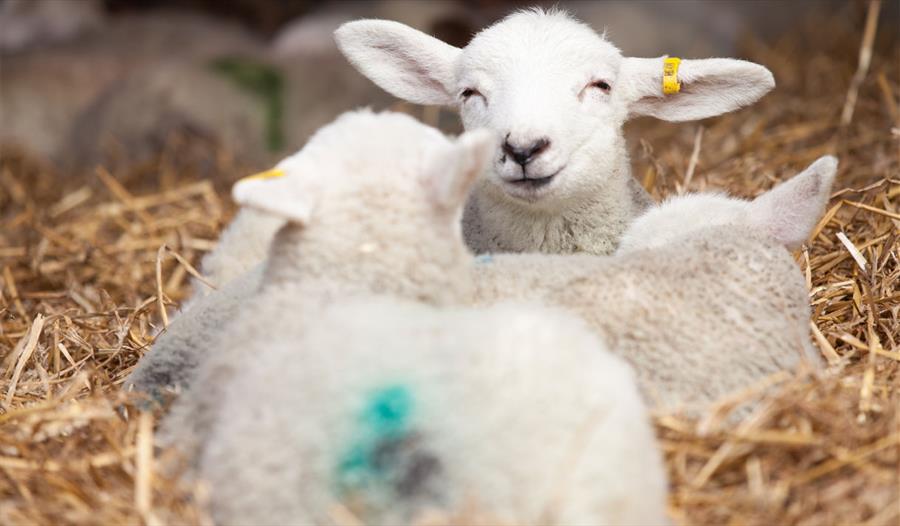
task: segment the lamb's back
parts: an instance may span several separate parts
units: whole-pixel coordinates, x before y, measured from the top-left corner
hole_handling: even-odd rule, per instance
[[[651,428],[628,366],[607,352],[579,321],[556,311],[508,305],[476,310],[443,310],[391,300],[361,301],[327,308],[298,340],[291,332],[272,334],[260,341],[261,355],[230,383],[220,402],[216,421],[203,454],[203,474],[213,483],[216,518],[225,522],[323,522],[339,497],[363,505],[361,518],[376,523],[404,523],[429,508],[458,509],[475,498],[479,508],[500,519],[534,521],[553,498],[557,484],[568,484],[567,499],[559,509],[559,522],[629,524],[663,521],[665,479]],[[562,345],[561,353],[544,353],[545,346]]]
[[[684,403],[709,402],[784,369],[795,367],[803,356],[813,356],[808,331],[809,310],[805,283],[797,266],[787,251],[771,241],[750,235],[738,237],[731,231],[711,229],[707,234],[686,240],[682,245],[647,250],[620,257],[512,255],[498,256],[477,266],[478,301],[488,303],[501,299],[536,299],[571,310],[584,318],[612,350],[634,365],[646,396],[656,405],[671,407]]]

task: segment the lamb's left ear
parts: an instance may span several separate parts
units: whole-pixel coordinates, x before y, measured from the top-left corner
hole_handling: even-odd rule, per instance
[[[296,181],[291,180],[292,176],[286,175],[283,170],[277,168],[241,179],[232,187],[232,197],[237,204],[279,217],[289,221],[303,224],[309,221],[312,207],[308,195],[300,195],[300,190],[297,186]]]
[[[336,30],[334,36],[339,49],[355,68],[386,91],[397,97],[417,104],[436,105],[452,105],[458,100],[454,92],[454,66],[462,50],[398,22],[383,20],[359,20],[345,23]]]
[[[484,129],[476,129],[463,134],[450,145],[433,154],[427,163],[425,180],[431,200],[437,208],[447,211],[457,211],[466,199],[472,186],[479,176],[486,171],[497,148],[497,140],[493,133]]]
[[[801,173],[756,198],[750,205],[749,221],[751,225],[777,240],[791,250],[796,249],[807,240],[821,217],[827,204],[837,170],[838,162],[834,156],[825,156],[820,158]]]
[[[651,116],[668,121],[686,121],[707,118],[732,111],[755,102],[775,87],[774,77],[768,69],[756,63],[733,59],[713,59],[681,60],[671,80],[681,86],[677,92],[667,94],[663,93],[664,62],[666,57],[654,58],[625,58],[621,64],[617,85],[614,89],[627,106],[629,118],[640,116]]]

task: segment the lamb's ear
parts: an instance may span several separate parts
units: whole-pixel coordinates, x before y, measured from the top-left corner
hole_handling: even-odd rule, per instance
[[[295,183],[279,169],[274,169],[239,180],[232,188],[232,197],[237,204],[263,212],[294,222],[303,224],[308,223],[312,207],[308,197],[300,195]]]
[[[479,176],[486,171],[496,151],[497,141],[494,134],[484,128],[463,133],[451,146],[443,148],[429,159],[425,177],[430,198],[437,208],[444,210],[454,211],[459,209],[466,199],[472,186]]]
[[[668,94],[663,93],[663,70],[665,57],[655,58],[625,58],[621,64],[617,89],[628,108],[628,117],[650,116],[669,121],[686,121],[707,118],[732,111],[755,102],[772,89],[775,85],[774,77],[768,69],[758,64],[741,60],[715,58],[711,59],[681,60],[677,70],[677,80],[680,84],[680,91]]]
[[[828,200],[837,170],[838,162],[834,156],[824,156],[817,160],[801,173],[761,195],[751,202],[749,220],[752,226],[769,235],[792,250],[797,248],[807,240],[821,217]]]
[[[461,50],[426,34],[400,23],[386,20],[359,20],[344,24],[335,31],[335,40],[340,50],[354,67],[384,90],[397,97],[417,104],[434,105],[449,105],[456,102],[454,74],[454,67]]]

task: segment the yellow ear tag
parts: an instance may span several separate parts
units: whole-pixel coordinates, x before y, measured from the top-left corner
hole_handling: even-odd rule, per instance
[[[241,179],[239,182],[249,181],[256,180],[264,180],[275,179],[283,177],[287,174],[281,169],[276,168],[270,170],[251,175]]]
[[[663,93],[667,95],[680,92],[681,84],[678,80],[678,71],[681,59],[676,57],[671,57],[664,59],[663,76],[662,87]]]

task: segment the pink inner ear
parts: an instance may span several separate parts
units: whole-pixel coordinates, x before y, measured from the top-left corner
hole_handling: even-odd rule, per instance
[[[764,199],[764,211],[760,219],[764,224],[763,229],[775,239],[789,248],[797,247],[806,241],[816,223],[821,212],[823,198],[819,195],[821,188],[821,182],[819,176],[807,177],[793,185],[789,181],[784,188],[776,188],[768,199]]]
[[[801,244],[806,240],[806,237],[801,235],[798,228],[791,228],[798,225],[792,225],[785,221],[781,221],[767,226],[768,234],[777,241],[789,248],[792,248]]]

